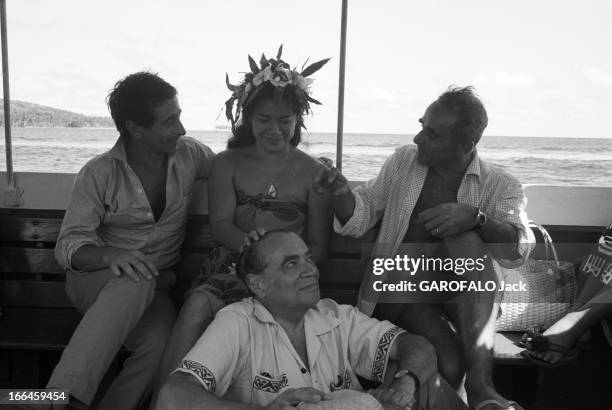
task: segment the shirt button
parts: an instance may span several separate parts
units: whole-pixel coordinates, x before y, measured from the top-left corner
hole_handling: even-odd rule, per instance
[[[141,188],[137,189],[137,191],[140,195],[141,194],[143,193],[143,189],[139,189]]]
[[[148,217],[151,217],[152,215],[151,211],[150,213],[149,211],[147,214]]]

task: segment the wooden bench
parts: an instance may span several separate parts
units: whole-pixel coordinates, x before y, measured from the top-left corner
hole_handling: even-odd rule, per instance
[[[58,354],[68,341],[80,317],[69,301],[64,290],[64,273],[54,259],[53,250],[75,174],[35,173],[21,172],[16,174],[19,186],[24,189],[22,205],[14,209],[1,207],[4,202],[5,175],[0,171],[0,310],[0,386],[3,382],[3,375],[9,375],[11,385],[17,387],[39,387],[44,385],[46,375],[39,374],[39,355],[43,360],[48,356],[43,352],[51,352],[55,355],[47,367],[53,367]],[[612,200],[612,188],[575,188],[528,186],[525,193],[529,199],[528,210],[530,217],[544,224],[559,247],[561,259],[579,263],[610,218],[609,204]],[[355,303],[364,267],[361,244],[374,242],[376,232],[369,232],[365,237],[358,240],[333,235],[330,246],[330,259],[321,269],[321,288],[323,297],[331,297],[342,303]],[[183,294],[213,244],[207,222],[205,186],[194,191],[192,211],[183,248],[179,279],[172,296],[177,304],[181,304]],[[496,364],[515,364],[526,363],[517,355],[520,350],[512,343],[519,335],[498,334],[496,344]],[[574,246],[580,242],[585,246]]]
[[[80,319],[80,315],[72,305],[64,291],[65,273],[54,259],[54,248],[64,212],[56,210],[20,210],[0,209],[0,310],[0,349],[11,350],[10,360],[13,364],[8,371],[19,386],[41,386],[44,382],[38,373],[38,353],[42,351],[61,351],[69,340]],[[321,271],[322,297],[332,297],[342,303],[355,303],[360,279],[363,270],[360,253],[361,246],[359,241],[335,235],[331,243],[330,258]],[[214,245],[210,233],[207,215],[195,215],[190,217],[182,254],[182,259],[177,270],[177,283],[171,294],[178,307],[182,302],[182,296],[195,276],[208,252]],[[374,232],[367,236],[372,240]]]
[[[41,351],[50,350],[61,351],[67,343],[80,318],[65,294],[64,285],[65,274],[54,259],[53,250],[64,212],[44,210],[18,210],[0,209],[0,305],[2,309],[0,320],[0,349],[9,349],[14,352],[12,361],[16,368],[10,370],[16,379],[31,378],[27,386],[44,384],[44,380],[39,380],[37,354]],[[341,303],[355,304],[361,278],[365,267],[362,258],[362,244],[374,242],[376,232],[372,231],[360,240],[333,235],[331,240],[329,259],[321,268],[320,280],[322,297],[330,297]],[[207,215],[195,215],[190,217],[182,254],[182,260],[177,270],[179,274],[172,296],[178,306],[191,280],[196,276],[204,258],[214,244],[210,234]],[[518,364],[525,363],[518,354],[521,349],[513,345],[519,334],[497,334],[496,351],[496,364]],[[568,228],[550,226],[550,232],[557,241],[584,241],[587,245],[595,241],[597,234],[593,229],[569,232]],[[573,255],[578,262],[582,255]]]

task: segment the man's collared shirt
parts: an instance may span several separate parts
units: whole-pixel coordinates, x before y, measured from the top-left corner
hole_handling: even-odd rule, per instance
[[[354,190],[355,206],[353,215],[343,226],[334,216],[334,230],[341,235],[359,237],[369,230],[382,218],[377,244],[384,244],[390,257],[397,251],[407,230],[413,210],[421,193],[429,167],[418,162],[416,147],[403,146],[387,159],[377,177]],[[525,209],[527,201],[520,182],[508,173],[491,167],[479,158],[476,151],[465,173],[457,194],[457,202],[471,205],[479,208],[495,219],[512,224],[518,231],[518,253],[526,260],[536,240],[529,228]],[[372,289],[373,275],[367,272],[362,283],[358,305],[359,309],[370,316],[380,295]],[[511,261],[498,260],[502,265],[511,266]]]
[[[327,392],[343,389],[363,390],[355,374],[374,381],[382,381],[386,368],[391,347],[396,337],[405,331],[391,323],[367,317],[352,306],[338,304],[330,299],[323,299],[306,313],[304,321],[307,354],[309,363],[305,365],[291,343],[285,331],[262,304],[251,297],[223,308],[175,371],[190,373],[210,392],[230,400],[266,406],[287,388],[311,387]]]
[[[83,245],[107,246],[140,251],[151,258],[158,269],[169,269],[178,262],[185,229],[193,186],[196,180],[207,178],[213,154],[208,147],[189,137],[180,138],[175,152],[168,157],[165,207],[160,218],[156,221],[141,182],[127,161],[124,142],[121,136],[112,149],[90,160],[81,170],[77,176],[55,248],[56,260],[67,270],[73,270],[71,262],[74,253]]]

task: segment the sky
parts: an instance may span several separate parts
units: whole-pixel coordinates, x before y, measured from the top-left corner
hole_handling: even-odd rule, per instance
[[[606,121],[612,113],[612,8],[609,0],[515,0],[511,1],[457,0],[349,0],[344,132],[413,134],[419,131],[418,120],[428,105],[450,85],[473,85],[488,109],[489,123],[485,135],[612,138],[612,132]],[[173,0],[52,0],[7,0],[10,86],[11,98],[92,115],[109,115],[104,99],[114,82],[128,74],[145,69],[155,71],[178,89],[186,129],[203,130],[226,124],[221,109],[229,94],[224,81],[226,72],[235,83],[248,68],[248,53],[258,60],[262,52],[272,57],[282,42],[284,48],[283,59],[298,68],[309,58],[311,62],[331,56],[332,61],[314,75],[313,97],[322,102],[305,121],[311,132],[336,132],[341,0]]]

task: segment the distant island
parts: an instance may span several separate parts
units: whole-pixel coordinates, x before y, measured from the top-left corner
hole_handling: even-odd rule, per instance
[[[82,114],[40,105],[23,101],[11,100],[11,109],[10,118],[12,127],[65,127],[76,128],[85,127],[114,128],[114,123],[110,117],[89,116]],[[0,108],[0,126],[4,126],[4,113],[3,108]],[[0,99],[0,105],[3,104],[3,99]]]

